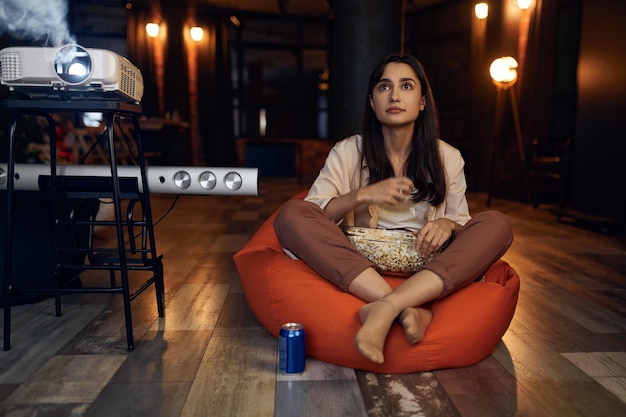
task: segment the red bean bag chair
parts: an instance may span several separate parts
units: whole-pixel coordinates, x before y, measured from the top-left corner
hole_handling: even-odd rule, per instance
[[[430,305],[433,318],[422,341],[414,345],[409,344],[400,325],[394,324],[389,334],[384,351],[384,364],[371,362],[360,354],[354,343],[354,337],[361,325],[357,312],[365,303],[356,297],[339,289],[324,279],[300,260],[293,260],[284,253],[273,230],[274,212],[233,258],[239,274],[246,298],[253,312],[265,328],[277,337],[282,324],[289,322],[303,323],[306,334],[306,353],[312,358],[346,367],[382,373],[409,373],[468,366],[477,363],[492,353],[512,320],[517,302],[520,280],[515,270],[502,260],[495,262],[486,273],[484,281],[474,283]],[[399,277],[384,277],[395,288],[403,281]],[[303,198],[307,193],[303,192],[293,198]]]

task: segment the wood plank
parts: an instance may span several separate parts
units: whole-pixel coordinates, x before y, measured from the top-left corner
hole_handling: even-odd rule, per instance
[[[180,415],[181,417],[200,416],[206,417],[273,416],[276,379],[276,358],[277,343],[275,339],[270,337],[213,337],[210,341]]]
[[[67,404],[0,404],[0,415],[5,416],[16,416],[20,417],[25,416],[83,416],[90,405],[89,403],[69,403]]]
[[[130,383],[109,383],[96,400],[84,413],[68,414],[57,414],[70,416],[79,415],[86,417],[138,416],[163,417],[179,416],[191,384],[190,382],[144,382]]]
[[[482,361],[472,366],[456,369],[449,369],[434,372],[438,380],[461,415],[465,417],[495,417],[517,415],[521,416],[548,417],[552,415],[539,403],[522,386],[518,385],[514,376],[509,373],[507,369],[491,355]],[[497,349],[506,349],[501,342]],[[505,351],[499,357],[504,357]]]
[[[231,254],[233,254],[241,249],[249,239],[249,235],[241,234],[221,234],[213,243],[207,250],[210,252],[228,252]]]
[[[54,305],[54,298],[48,298],[37,302],[15,306],[11,307],[11,328],[13,332],[40,314],[49,314],[45,311]],[[0,320],[0,329],[3,331],[0,334],[0,340],[3,339],[4,320]],[[1,308],[3,312],[4,315],[4,309]]]
[[[340,366],[333,364],[317,360],[307,356],[304,372],[291,374],[278,371],[277,374],[277,381],[285,381],[289,382],[302,381],[329,381],[333,380],[352,381],[357,382],[356,374],[354,369]]]
[[[354,369],[343,367],[309,358],[307,358],[304,372],[295,374],[277,372],[276,399],[276,416],[344,416],[349,417],[368,416],[360,392]]]
[[[40,314],[32,318],[29,322],[25,323],[19,328],[11,332],[12,343],[11,350],[0,353],[0,383],[21,383],[25,381],[33,374],[78,333],[84,327],[104,310],[104,306],[100,304],[67,306],[64,315],[60,317],[55,317],[54,308],[46,301],[47,308]]]
[[[537,285],[530,279],[523,281],[519,300],[514,319],[533,331],[535,335],[545,340],[555,351],[562,352],[603,350],[608,351],[619,349],[620,341],[601,333],[608,331],[620,333],[619,319],[615,318],[611,311],[593,306],[572,296],[553,294],[553,292],[544,288],[547,284]],[[602,312],[615,319],[612,323],[602,318]],[[581,317],[587,311],[592,318]],[[569,302],[580,306],[567,306]],[[590,327],[599,332],[591,331]]]
[[[573,417],[595,415],[607,417],[616,417],[626,415],[626,405],[566,359],[561,355],[555,352],[543,341],[531,335],[520,336],[508,333],[503,338],[507,350],[496,350],[494,356],[534,398],[553,415]]]
[[[206,266],[201,260],[187,275],[184,281],[188,284],[204,284],[208,283],[215,284],[229,284],[233,278],[231,274],[236,274],[235,270],[230,273],[224,273],[224,267]]]
[[[165,318],[157,320],[151,330],[212,330],[215,326],[220,312],[228,291],[228,285],[218,284],[183,284],[174,297],[167,305]]]
[[[563,356],[584,372],[626,403],[626,352],[591,352],[589,353],[581,352],[575,353],[564,353]]]
[[[110,295],[110,302],[104,311],[80,330],[58,353],[67,355],[74,354],[78,355],[87,354],[128,354],[124,314],[123,301],[121,295]],[[133,333],[136,345],[150,328],[158,319],[155,296],[149,289],[131,303],[131,312],[133,327]],[[95,298],[104,297],[101,295],[90,295]]]
[[[236,328],[261,326],[260,322],[257,319],[248,305],[244,293],[234,293],[230,292],[226,297],[223,308],[215,327],[224,328]]]
[[[282,381],[277,383],[276,392],[276,410],[275,417],[318,417],[331,416],[354,417],[368,417],[357,383],[349,381],[332,380],[330,381],[304,381],[292,382]],[[389,416],[394,414],[385,414]]]
[[[231,218],[232,223],[233,222],[253,222],[258,220],[259,218],[259,213],[255,210],[237,210],[239,211],[235,212]]]
[[[44,364],[31,379],[26,381],[5,400],[3,404],[25,404],[70,403],[89,403],[95,400],[102,390],[108,383],[128,356],[121,355],[55,355]]]
[[[139,383],[143,381],[158,382],[192,382],[198,369],[212,333],[210,330],[192,331],[166,330],[168,331],[150,331],[120,368],[111,382],[116,383]]]

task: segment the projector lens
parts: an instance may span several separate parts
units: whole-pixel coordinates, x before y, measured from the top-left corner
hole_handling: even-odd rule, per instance
[[[55,71],[61,80],[69,84],[80,84],[89,79],[92,71],[92,64],[91,59],[87,51],[83,48],[77,45],[67,45],[62,47],[57,51],[54,62]]]

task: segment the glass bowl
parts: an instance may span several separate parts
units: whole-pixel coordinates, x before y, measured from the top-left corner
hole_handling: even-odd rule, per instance
[[[404,230],[394,230],[358,227],[352,226],[344,228],[344,233],[353,246],[370,261],[376,264],[378,271],[382,273],[401,274],[405,274],[409,275],[417,271],[441,252],[436,252],[432,254],[427,258],[423,258],[416,250],[416,238],[410,231]]]

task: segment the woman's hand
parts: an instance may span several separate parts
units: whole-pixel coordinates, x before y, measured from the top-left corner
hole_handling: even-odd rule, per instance
[[[396,205],[404,200],[414,187],[413,182],[407,177],[392,177],[363,187],[358,190],[358,201],[361,203]]]
[[[354,209],[361,204],[382,204],[395,205],[403,201],[410,193],[414,186],[412,181],[406,177],[396,177],[383,180],[379,182],[356,189],[346,194],[331,199],[324,209],[335,221],[340,221],[346,213]]]
[[[426,258],[441,248],[446,241],[451,237],[453,233],[459,225],[446,218],[441,218],[427,222],[424,227],[414,233],[416,237],[416,246],[418,253],[420,253],[422,257]]]

